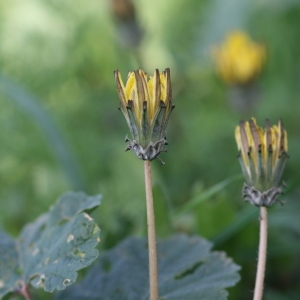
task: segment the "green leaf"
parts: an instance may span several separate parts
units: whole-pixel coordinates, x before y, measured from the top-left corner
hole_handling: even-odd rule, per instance
[[[18,263],[18,259],[17,246],[14,239],[6,234],[0,231],[0,298],[10,291],[13,291],[15,288],[14,284],[18,282],[20,275]]]
[[[100,204],[101,196],[88,197],[83,193],[68,192],[61,196],[58,200],[55,205],[51,207],[48,213],[41,216],[34,222],[25,226],[21,233],[19,238],[15,240],[4,233],[0,233],[0,297],[10,292],[17,292],[20,287],[29,284],[37,288],[42,288],[46,291],[52,292],[56,289],[61,290],[75,282],[77,275],[77,271],[91,264],[98,256],[98,251],[94,248],[99,242],[100,229],[94,221],[85,211],[93,209]]]
[[[172,233],[172,227],[170,217],[169,209],[167,201],[167,198],[162,189],[161,186],[157,185],[153,187],[154,208],[155,214],[156,233],[157,237],[162,238],[169,237]],[[147,232],[147,228],[145,228],[145,232]]]
[[[242,179],[242,175],[238,174],[240,175],[235,175],[220,182],[216,184],[210,188],[205,191],[198,194],[191,199],[180,208],[174,212],[172,213],[176,216],[182,215],[182,214],[187,212],[188,211],[192,210],[200,203],[207,200],[224,189],[224,188],[232,183]]]
[[[16,106],[22,113],[26,113],[31,120],[35,121],[36,125],[43,131],[50,145],[50,149],[52,150],[60,165],[63,169],[75,188],[84,188],[85,184],[80,172],[78,163],[71,149],[64,138],[49,114],[39,104],[41,101],[3,74],[0,73],[0,93],[6,95]]]
[[[205,299],[220,300],[227,299],[227,293],[224,289],[234,285],[239,279],[237,271],[241,268],[234,264],[231,259],[221,252],[210,252],[212,244],[204,239],[197,237],[190,238],[184,235],[177,235],[165,240],[158,240],[159,290],[160,300],[180,300],[184,299],[195,300]],[[148,268],[148,258],[147,243],[145,239],[133,238],[128,238],[112,250],[103,254],[98,261],[98,264],[92,268],[85,279],[80,283],[58,294],[56,300],[74,300],[78,299],[93,300],[144,300],[149,299]]]
[[[255,207],[248,205],[246,205],[236,216],[234,221],[217,234],[212,240],[214,244],[214,247],[219,247],[230,239],[238,234],[244,230],[244,229],[249,223],[258,218],[258,209]]]

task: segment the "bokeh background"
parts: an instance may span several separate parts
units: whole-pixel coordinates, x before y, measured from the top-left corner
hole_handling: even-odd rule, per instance
[[[233,131],[240,120],[254,116],[262,127],[267,117],[273,125],[282,117],[288,134],[290,156],[283,178],[288,185],[283,198],[285,206],[278,204],[269,209],[269,239],[265,291],[265,300],[300,299],[300,173],[299,137],[300,133],[300,2],[296,0],[275,1],[225,0],[161,0],[141,1],[109,0],[12,0],[0,2],[0,228],[17,237],[23,226],[45,211],[66,190],[82,190],[91,195],[102,193],[103,199],[102,206],[93,214],[102,230],[100,251],[111,248],[128,235],[144,236],[146,232],[143,163],[131,152],[125,152],[124,138],[129,131],[121,113],[112,71],[119,69],[125,81],[127,72],[141,67],[151,75],[156,67],[162,70],[169,66],[171,72],[175,109],[170,120],[167,135],[169,143],[168,153],[160,156],[167,163],[162,167],[158,160],[152,163],[158,235],[163,238],[177,232],[200,235],[214,242],[214,249],[227,252],[241,268],[241,281],[231,289],[229,299],[252,299],[256,268],[258,236],[258,209],[242,201],[241,192],[243,183]],[[228,84],[220,77],[212,56],[212,48],[222,44],[225,36],[235,30],[242,30],[266,48],[266,57],[261,70],[249,84]]]

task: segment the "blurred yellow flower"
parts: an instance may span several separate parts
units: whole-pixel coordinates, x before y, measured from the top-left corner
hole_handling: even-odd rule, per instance
[[[280,187],[278,187],[288,156],[287,152],[288,148],[287,135],[286,131],[281,120],[275,125],[271,127],[268,118],[266,121],[266,128],[264,130],[256,124],[256,120],[252,117],[248,122],[240,121],[240,125],[235,128],[235,137],[239,152],[239,160],[247,184],[244,187],[243,194],[245,199],[258,206],[269,206],[277,201],[277,197],[282,191]]]
[[[227,83],[232,84],[246,84],[252,80],[261,72],[263,64],[264,64],[266,55],[264,46],[253,42],[249,36],[244,31],[232,31],[226,38],[223,44],[219,47],[214,47],[212,53],[218,71],[223,80]]]
[[[170,74],[170,70],[167,69],[161,73],[156,69],[153,76],[149,77],[141,68],[128,74],[126,85],[124,85],[119,70],[115,71],[115,79],[118,93],[120,100],[120,108],[126,120],[131,132],[133,138],[133,142],[126,137],[126,141],[129,142],[128,146],[126,150],[132,149],[139,158],[145,160],[154,160],[161,152],[165,151],[164,147],[167,143],[165,133],[169,118],[172,111],[175,106],[172,103],[172,94]]]

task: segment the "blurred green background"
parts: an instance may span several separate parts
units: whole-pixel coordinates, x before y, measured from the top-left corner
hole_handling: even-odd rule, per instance
[[[200,235],[216,243],[214,249],[226,251],[241,268],[241,281],[233,288],[229,289],[229,299],[252,299],[256,268],[258,237],[258,209],[242,201],[241,192],[243,183],[234,136],[234,129],[240,120],[254,116],[261,127],[267,117],[273,125],[282,117],[288,134],[290,156],[283,178],[288,185],[282,200],[286,201],[284,206],[277,204],[269,210],[269,233],[268,256],[265,287],[265,300],[300,299],[300,185],[300,157],[299,153],[300,139],[300,2],[291,0],[282,1],[218,0],[170,0],[134,1],[135,15],[131,9],[121,8],[124,1],[94,0],[85,1],[73,0],[12,0],[0,2],[0,207],[0,228],[17,237],[23,225],[45,212],[60,194],[68,190],[82,190],[89,194],[103,193],[103,203],[94,215],[101,228],[101,250],[111,248],[127,235],[146,235],[143,164],[132,152],[125,152],[124,137],[130,132],[118,107],[119,103],[112,72],[119,68],[125,81],[127,72],[141,67],[151,75],[156,67],[163,71],[167,66],[171,69],[174,109],[168,128],[168,153],[160,156],[167,163],[162,167],[158,160],[152,163],[158,236],[165,237],[177,232]],[[267,51],[267,59],[262,73],[251,87],[229,87],[218,77],[211,56],[212,45],[220,44],[227,33],[235,29],[244,30],[256,41],[265,44]],[[245,98],[256,99],[254,105],[245,105]]]

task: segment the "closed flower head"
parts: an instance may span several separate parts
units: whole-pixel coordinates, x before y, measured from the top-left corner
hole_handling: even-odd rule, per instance
[[[213,56],[218,71],[221,77],[226,83],[233,84],[246,84],[251,81],[260,73],[265,60],[265,47],[252,41],[246,32],[241,31],[234,31],[229,34],[222,45],[213,49]]]
[[[115,71],[115,79],[120,101],[120,108],[126,120],[131,132],[133,140],[129,140],[126,136],[126,142],[128,142],[128,146],[126,150],[132,149],[139,158],[143,160],[152,160],[158,157],[159,153],[167,151],[164,147],[167,143],[166,138],[166,129],[170,115],[174,107],[171,100],[172,94],[170,76],[170,70],[168,69],[161,73],[156,69],[154,75],[148,78],[147,74],[141,68],[128,74],[126,85],[123,83],[119,70]]]
[[[266,121],[266,128],[264,129],[256,125],[256,120],[253,118],[247,122],[243,121],[236,127],[235,136],[239,152],[238,156],[246,183],[244,186],[243,193],[244,199],[249,201],[253,204],[259,206],[269,206],[276,202],[278,195],[282,193],[282,189],[279,185],[284,168],[288,158],[287,149],[288,151],[287,135],[286,131],[281,120],[275,125],[271,127],[268,118]]]

